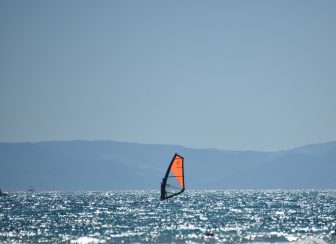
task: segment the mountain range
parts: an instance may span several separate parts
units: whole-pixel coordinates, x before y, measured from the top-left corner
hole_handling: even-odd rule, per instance
[[[181,146],[167,145],[155,145],[110,141],[52,141],[48,142],[24,143],[0,143],[0,188],[5,191],[25,191],[32,187],[37,191],[110,190],[139,189],[159,189],[160,182],[175,152],[181,154],[185,160],[185,183],[187,189],[313,189],[336,188],[336,141],[325,143],[304,146],[285,151],[269,152],[245,151],[230,151],[210,149],[194,149]]]

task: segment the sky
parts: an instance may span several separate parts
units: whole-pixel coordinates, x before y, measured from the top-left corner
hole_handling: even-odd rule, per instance
[[[166,1],[149,0],[79,1],[24,1],[0,0],[0,142],[28,142],[58,140],[113,140],[154,144],[171,144],[197,148],[213,148],[229,150],[252,150],[267,151],[284,150],[302,145],[336,140],[336,1],[286,0],[244,1],[236,0],[218,1],[178,0]]]

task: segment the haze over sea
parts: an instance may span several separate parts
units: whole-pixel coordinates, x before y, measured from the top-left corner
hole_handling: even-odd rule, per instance
[[[70,243],[95,243],[146,242],[150,243],[185,242],[268,243],[288,242],[301,243],[336,243],[336,240],[329,237],[336,220],[336,190],[277,190],[203,191],[187,191],[181,195],[168,201],[159,202],[159,191],[129,191],[97,192],[51,192],[31,193],[19,192],[0,198],[0,242],[9,243],[63,242]]]

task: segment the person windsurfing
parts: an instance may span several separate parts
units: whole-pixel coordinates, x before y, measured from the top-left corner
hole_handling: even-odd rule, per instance
[[[161,201],[165,199],[166,194],[165,185],[165,180],[163,177],[161,184],[161,195],[160,199]]]
[[[162,201],[176,196],[180,194],[185,190],[184,177],[184,159],[181,155],[175,154],[162,180],[161,185],[160,200]]]

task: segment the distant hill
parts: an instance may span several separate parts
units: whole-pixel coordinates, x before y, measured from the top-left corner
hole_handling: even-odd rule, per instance
[[[179,153],[185,157],[186,187],[190,189],[275,189],[282,188],[288,189],[313,188],[336,188],[336,141],[322,144],[309,145],[286,151],[274,152],[234,151],[228,151],[208,149],[193,149],[180,146],[164,145],[150,145],[110,141],[54,141],[50,142],[28,143],[0,143],[0,188],[6,191],[25,191],[32,186],[36,191],[53,190],[110,190],[133,189],[158,189],[164,173],[174,153]]]

